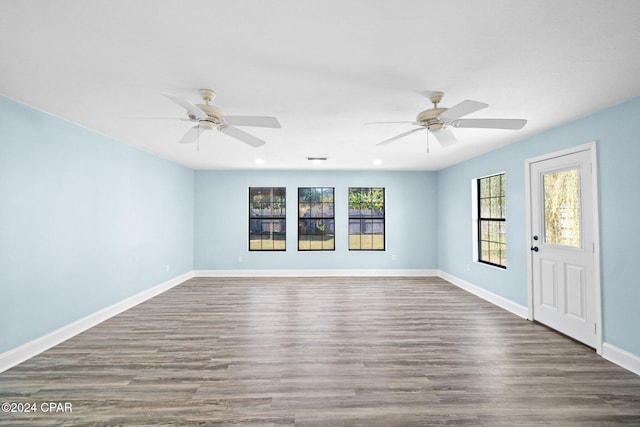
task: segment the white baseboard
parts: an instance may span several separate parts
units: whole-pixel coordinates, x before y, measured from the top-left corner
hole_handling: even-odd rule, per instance
[[[405,277],[438,276],[438,270],[428,269],[352,269],[316,270],[310,269],[288,270],[194,270],[193,277],[357,277],[361,276],[366,277],[371,277],[375,276],[382,277]]]
[[[195,270],[176,277],[152,288],[148,289],[63,327],[44,336],[4,353],[0,354],[0,373],[5,371],[39,354],[108,319],[158,295],[193,277],[332,277],[336,276],[351,277],[370,277],[374,276],[387,277],[405,277],[437,276],[495,305],[526,319],[528,315],[528,308],[517,304],[513,302],[445,272],[437,270],[425,269],[408,269],[404,270]],[[640,376],[640,357],[608,343],[604,343],[602,357]]]
[[[15,348],[0,354],[0,373],[5,371],[53,347],[94,326],[145,301],[156,296],[193,277],[293,277],[298,276],[302,277],[361,276],[437,276],[437,270],[419,269],[409,269],[405,270],[201,270],[191,271],[144,291],[62,327],[48,334]]]
[[[493,304],[506,310],[523,318],[528,318],[528,307],[522,306],[507,299],[461,279],[457,277],[442,271],[440,271],[439,276],[457,286]]]
[[[602,357],[640,376],[640,356],[634,354],[621,349],[611,344],[605,342],[603,345],[603,350]]]
[[[528,318],[528,308],[517,304],[513,302],[445,272],[440,271],[439,276],[457,286],[489,302],[526,319]],[[607,343],[603,343],[603,350],[602,357],[640,376],[640,356],[634,354]]]
[[[191,271],[161,284],[141,292],[110,306],[89,315],[70,324],[64,326],[46,335],[8,351],[0,354],[0,373],[27,360],[100,323],[145,301],[164,292],[173,287],[193,277],[193,272]]]

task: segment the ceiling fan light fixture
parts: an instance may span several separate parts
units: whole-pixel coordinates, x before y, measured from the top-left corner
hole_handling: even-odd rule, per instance
[[[237,115],[227,116],[218,108],[209,104],[215,98],[216,93],[212,90],[208,89],[200,89],[199,94],[206,104],[195,104],[188,100],[164,92],[163,95],[186,110],[187,116],[191,121],[197,122],[196,126],[191,128],[179,142],[184,143],[199,141],[199,134],[200,130],[211,130],[215,128],[219,131],[229,136],[247,144],[253,147],[258,147],[264,145],[265,141],[247,132],[236,127],[237,126],[250,126],[272,128],[280,128],[281,126],[276,117],[264,116],[255,116]]]
[[[215,125],[213,122],[206,120],[202,120],[199,122],[199,126],[204,129],[207,130],[213,129]]]
[[[396,123],[409,123],[420,126],[385,140],[375,145],[385,145],[421,130],[427,130],[427,137],[432,133],[443,147],[458,142],[449,128],[505,129],[512,130],[522,129],[528,121],[524,119],[462,118],[487,107],[488,104],[476,101],[466,100],[459,103],[450,108],[437,107],[444,94],[440,92],[433,92],[430,97],[433,107],[419,113],[414,122],[375,122],[371,124]],[[427,150],[429,143],[427,138]]]

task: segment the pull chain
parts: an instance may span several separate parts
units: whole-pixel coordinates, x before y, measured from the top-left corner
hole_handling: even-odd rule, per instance
[[[430,152],[430,147],[429,145],[430,141],[429,136],[430,132],[431,131],[427,130],[427,154],[431,153]]]

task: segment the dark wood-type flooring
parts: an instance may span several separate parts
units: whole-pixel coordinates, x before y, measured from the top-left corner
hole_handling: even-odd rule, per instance
[[[0,402],[37,403],[38,413],[0,413],[0,424],[13,426],[96,425],[329,426],[421,426],[444,425],[479,426],[579,426],[640,425],[640,377],[601,358],[594,351],[543,326],[519,318],[472,295],[439,278],[200,278],[192,279],[151,300],[113,318],[0,375]],[[42,413],[41,404],[49,402],[70,403],[73,412]]]

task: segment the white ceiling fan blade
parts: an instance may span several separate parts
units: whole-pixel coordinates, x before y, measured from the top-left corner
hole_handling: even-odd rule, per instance
[[[440,119],[446,122],[451,121],[472,113],[488,107],[488,104],[470,100],[466,100],[450,108],[446,111],[440,115]]]
[[[182,107],[187,110],[190,114],[199,119],[206,119],[208,118],[207,114],[195,105],[189,101],[185,99],[177,97],[173,95],[165,93],[161,93],[166,97]]]
[[[385,122],[371,122],[365,123],[365,125],[378,124],[411,124],[418,125],[419,123],[415,121],[387,121]]]
[[[275,117],[263,116],[235,116],[224,116],[223,118],[226,123],[230,126],[251,126],[273,128],[281,128],[279,121]]]
[[[199,125],[198,125],[191,127],[183,136],[179,142],[180,144],[191,143],[195,141],[198,137],[199,131],[200,133]]]
[[[388,139],[376,144],[377,146],[385,145],[402,138],[418,131],[425,130],[425,128],[421,127],[413,129],[412,129],[401,134],[400,134]]]
[[[452,122],[451,125],[458,128],[476,128],[499,129],[518,130],[523,128],[528,121],[524,119],[460,119]]]
[[[265,144],[265,141],[262,140],[244,131],[234,127],[228,126],[222,126],[218,128],[220,131],[245,143],[254,147],[258,147]]]
[[[452,145],[458,142],[453,133],[450,129],[442,128],[441,129],[432,131],[433,134],[440,143],[442,147],[447,147]]]
[[[167,117],[155,116],[127,116],[122,118],[124,119],[122,120],[137,120],[141,121],[146,120],[161,120],[166,122],[170,121],[194,122],[190,119],[185,117],[171,117],[165,116]]]

